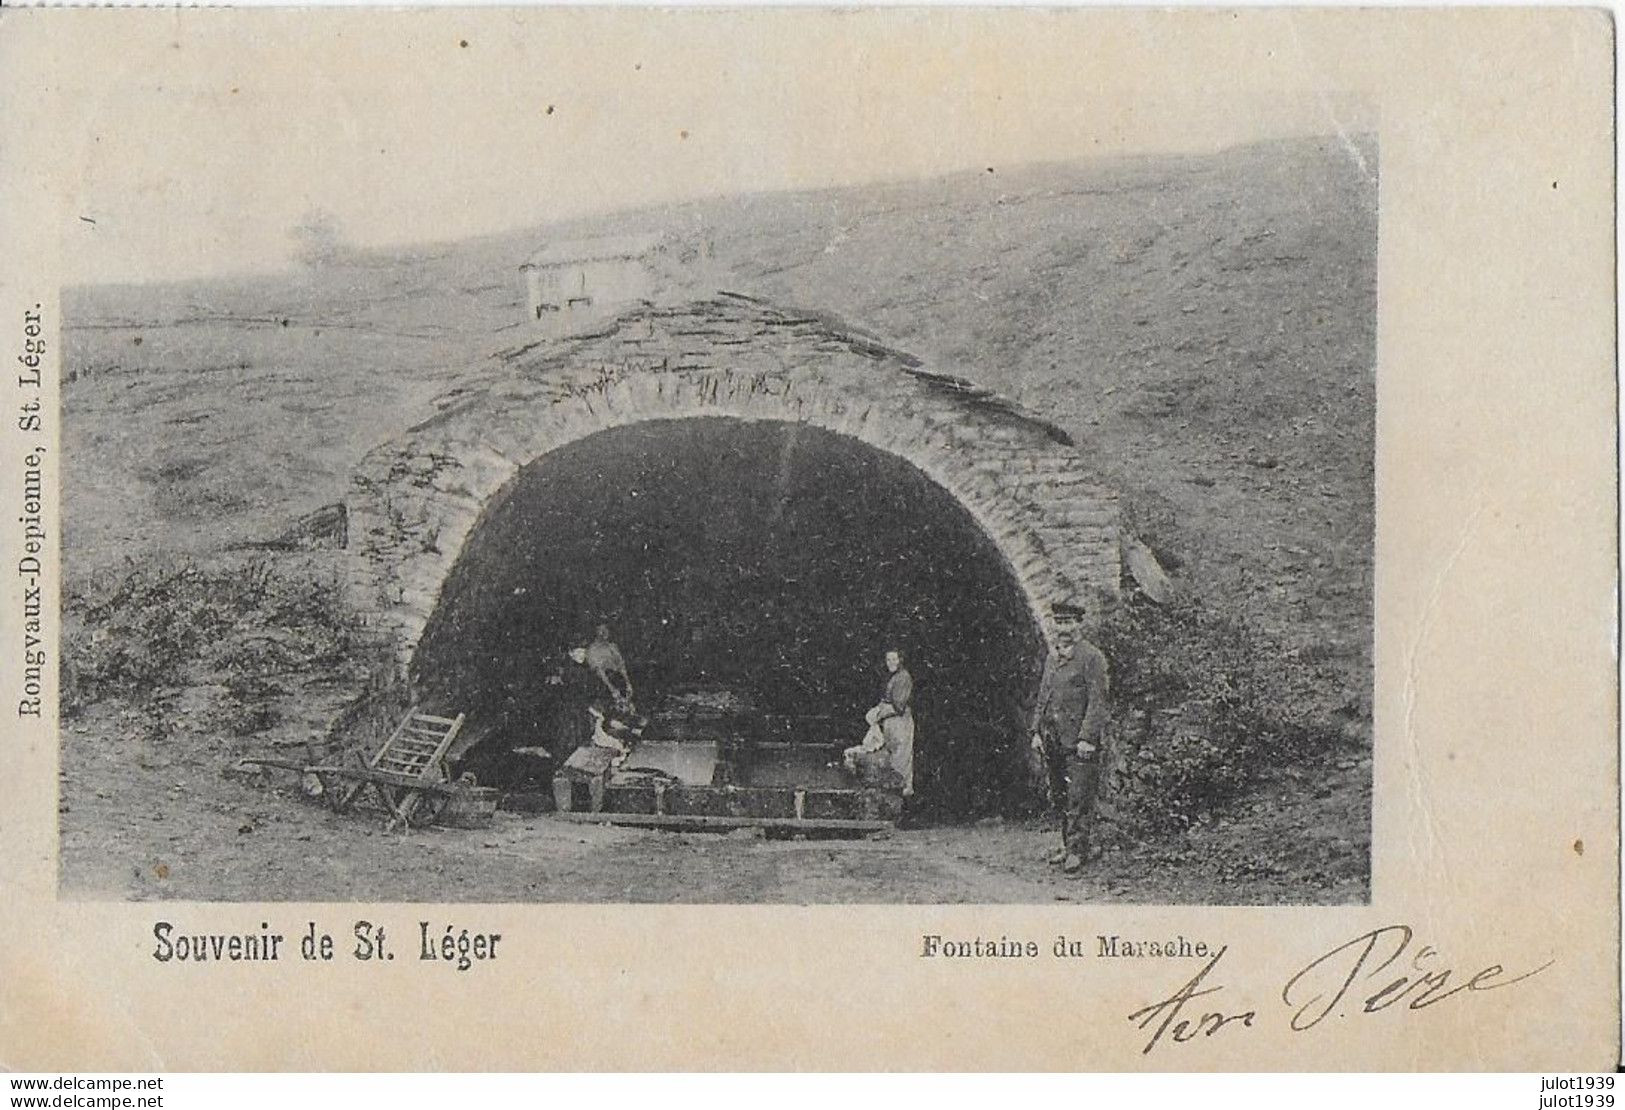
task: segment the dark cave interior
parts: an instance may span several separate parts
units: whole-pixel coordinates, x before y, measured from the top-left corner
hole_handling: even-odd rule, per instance
[[[1025,719],[1035,688],[1043,645],[1025,598],[1000,551],[961,504],[910,463],[851,438],[797,424],[698,418],[646,422],[600,432],[553,451],[526,466],[486,510],[456,562],[414,659],[414,677],[424,697],[466,709],[472,726],[505,745],[545,744],[550,692],[545,680],[571,646],[586,644],[597,624],[608,624],[628,663],[643,711],[683,691],[722,690],[752,710],[732,726],[748,730],[771,718],[798,743],[856,743],[884,682],[883,651],[900,646],[916,684],[916,783],[923,809],[949,820],[1010,809],[1023,797]]]

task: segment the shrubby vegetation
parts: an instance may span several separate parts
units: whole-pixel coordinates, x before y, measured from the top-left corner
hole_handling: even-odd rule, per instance
[[[189,701],[187,712],[199,715],[196,724],[223,737],[245,737],[271,730],[297,711],[297,704],[325,691],[357,686],[371,656],[364,628],[343,606],[337,582],[278,566],[268,559],[221,558],[215,560],[135,563],[68,585],[63,601],[65,624],[62,681],[62,715],[69,720],[100,703],[117,703],[146,721],[151,739],[160,740],[168,733],[164,721],[188,690],[206,695]]]
[[[147,741],[161,743],[175,732],[177,710],[192,729],[223,741],[257,736],[285,727],[322,728],[336,720],[349,722],[376,700],[385,717],[397,711],[395,691],[371,689],[379,672],[376,643],[343,604],[338,584],[296,561],[223,556],[207,561],[134,562],[69,586],[64,601],[63,717],[70,720],[98,704],[118,708]],[[1130,836],[1160,836],[1188,828],[1249,791],[1271,767],[1340,753],[1350,743],[1337,718],[1364,719],[1367,706],[1333,704],[1346,682],[1242,620],[1190,597],[1159,606],[1136,597],[1119,608],[1100,631],[1100,645],[1113,663],[1112,810],[1118,830]],[[357,689],[372,695],[356,703]]]
[[[1123,605],[1101,630],[1101,646],[1113,664],[1114,809],[1125,832],[1156,834],[1182,830],[1236,798],[1273,765],[1332,753],[1348,741],[1334,717],[1339,708],[1357,716],[1361,708],[1327,705],[1326,693],[1345,684],[1241,620],[1187,597],[1162,606],[1137,598]]]

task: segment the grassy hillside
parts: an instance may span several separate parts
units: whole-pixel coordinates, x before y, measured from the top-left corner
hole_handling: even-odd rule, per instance
[[[81,288],[65,293],[66,540],[69,588],[129,559],[204,553],[276,531],[281,521],[343,496],[352,465],[370,448],[424,417],[436,395],[468,368],[521,340],[519,263],[546,239],[658,229],[712,245],[712,263],[692,280],[832,312],[941,368],[1003,390],[1072,434],[1101,477],[1122,490],[1130,522],[1202,605],[1257,631],[1260,641],[1333,678],[1315,683],[1306,709],[1368,739],[1372,572],[1377,213],[1376,150],[1331,138],[1252,146],[1216,154],[1005,168],[895,185],[722,199],[585,220],[460,243],[353,255],[329,266],[277,275],[161,285]],[[1284,796],[1310,808],[1264,807],[1251,827],[1266,840],[1283,821],[1329,826],[1327,857],[1366,836],[1369,761],[1341,761],[1347,789],[1324,791],[1321,772],[1288,768]]]
[[[1145,536],[1194,583],[1258,613],[1282,609],[1323,632],[1323,651],[1364,651],[1371,550],[1376,218],[1375,183],[1338,140],[1252,146],[1217,155],[991,171],[903,185],[715,201],[388,255],[371,255],[327,269],[243,280],[69,290],[66,300],[67,386],[68,544],[74,568],[144,548],[214,546],[341,495],[350,465],[368,448],[423,416],[428,400],[463,369],[518,338],[518,263],[547,237],[658,227],[712,239],[720,282],[791,303],[826,308],[945,368],[1005,391],[1069,430],[1103,474],[1124,490]]]

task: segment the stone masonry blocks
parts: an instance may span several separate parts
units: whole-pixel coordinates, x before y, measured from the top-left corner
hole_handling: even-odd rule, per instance
[[[1032,615],[1051,645],[1081,633],[1072,615],[1081,609],[1090,625],[1118,589],[1117,506],[1114,495],[1091,484],[1075,450],[1057,442],[1046,425],[1013,417],[1008,409],[990,411],[903,374],[845,355],[834,366],[816,359],[742,362],[748,369],[671,370],[670,362],[640,356],[650,365],[526,402],[531,412],[488,411],[488,405],[465,406],[427,429],[372,452],[358,469],[350,494],[352,586],[379,601],[404,670],[437,602],[440,589],[484,511],[522,469],[564,445],[607,429],[643,421],[718,417],[803,423],[849,437],[907,460],[955,497],[998,546],[1027,598]],[[498,403],[513,405],[511,389]],[[716,360],[740,366],[738,358]]]

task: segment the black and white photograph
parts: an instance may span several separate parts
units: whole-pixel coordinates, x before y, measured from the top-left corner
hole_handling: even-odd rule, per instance
[[[1582,9],[470,9],[0,9],[0,85],[29,107],[0,117],[1,342],[7,361],[0,659],[6,771],[0,775],[0,1066],[41,1068],[52,1093],[87,1075],[358,1073],[712,1072],[1190,1073],[1611,1068],[1620,1048],[1618,464],[1613,22]],[[408,1080],[403,1107],[487,1096]],[[1530,1106],[1572,1089],[1528,1085]]]
[[[98,276],[63,292],[64,529],[60,884],[65,896],[114,899],[801,903],[1362,903],[1369,897],[1375,388],[1380,154],[1374,133],[1326,128],[1323,104],[1284,105],[1277,126],[1062,134],[1008,162],[964,145],[909,168],[876,162],[827,182],[755,167],[702,190],[688,173],[632,179],[583,132],[587,87],[516,108],[498,182],[505,229],[460,235],[429,197],[382,213],[354,180],[325,198],[320,177],[263,204],[247,179],[220,187],[258,237],[202,259],[175,248],[145,259],[90,185],[73,249]],[[318,134],[317,168],[396,179],[422,155],[393,124],[376,134]],[[190,240],[218,234],[219,212],[188,206],[163,233]],[[699,123],[650,141],[679,155],[710,140]],[[660,60],[629,57],[617,83],[655,84]]]

